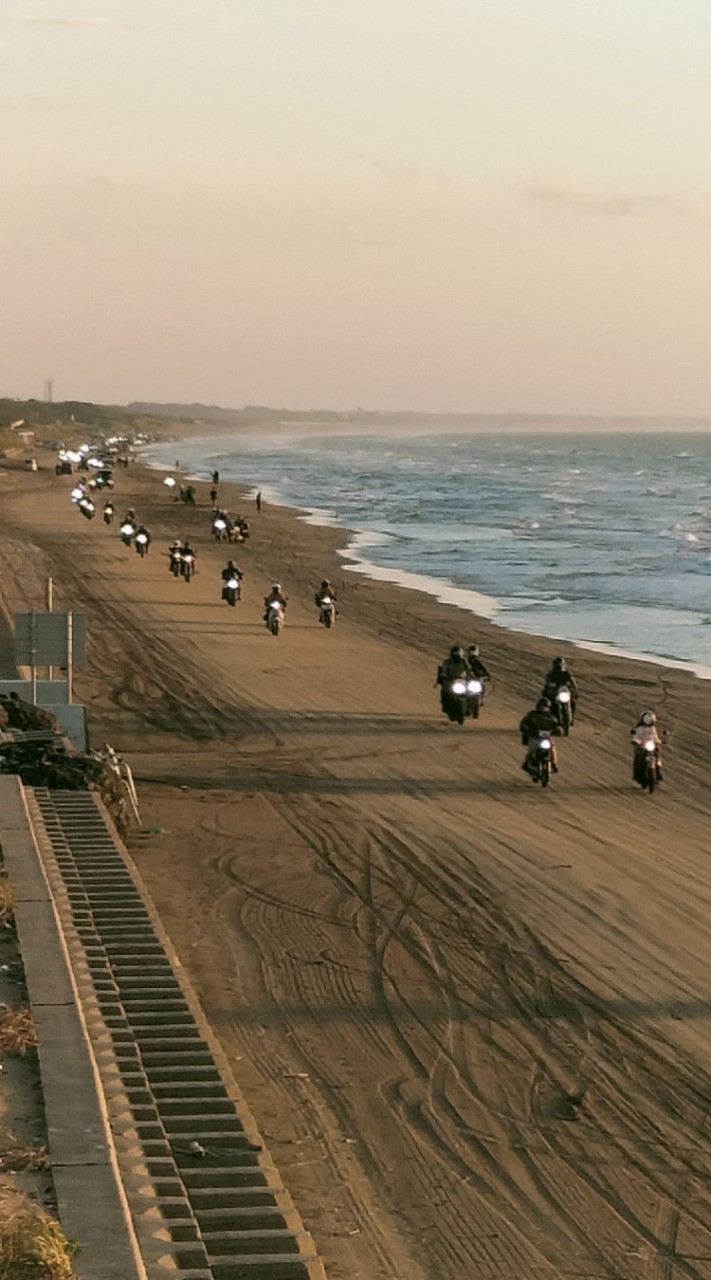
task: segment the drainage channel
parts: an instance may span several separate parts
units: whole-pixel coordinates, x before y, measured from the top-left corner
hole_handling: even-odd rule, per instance
[[[223,1057],[153,915],[145,893],[107,815],[93,793],[26,790],[27,805],[59,915],[107,1107],[120,1172],[147,1275],[153,1280],[172,1274],[177,1280],[326,1280],[324,1269],[262,1142]]]

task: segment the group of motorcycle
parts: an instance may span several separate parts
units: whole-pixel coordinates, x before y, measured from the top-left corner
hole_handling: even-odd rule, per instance
[[[143,524],[139,525],[133,509],[129,509],[119,528],[119,535],[124,546],[129,547],[133,545],[136,552],[142,560],[147,556],[152,539],[150,533]],[[107,525],[112,524],[114,512],[113,503],[105,503],[104,514],[104,520]]]
[[[170,573],[176,578],[181,578],[187,582],[191,581],[195,572],[196,553],[187,540],[183,543],[176,539],[170,547],[168,552],[169,568]]]
[[[245,517],[238,515],[231,519],[224,509],[217,509],[214,513],[211,526],[211,534],[214,540],[220,542],[243,543],[250,537],[250,529],[249,524]]]
[[[451,722],[463,725],[467,718],[478,719],[485,697],[486,682],[490,680],[489,673],[479,656],[479,649],[477,645],[471,645],[466,653],[461,646],[457,645],[451,649],[449,657],[438,667],[436,684],[440,686],[440,699],[443,712]]]
[[[522,766],[533,782],[544,788],[548,787],[552,775],[558,772],[557,756],[554,739],[561,736],[568,737],[575,722],[578,693],[577,684],[564,659],[557,657],[545,677],[542,692],[534,708],[522,718],[519,728],[526,753]],[[466,652],[457,644],[438,669],[436,683],[440,686],[441,708],[450,721],[462,725],[467,718],[478,719],[483,704],[486,686],[490,676],[479,655],[478,646],[472,644]],[[662,779],[660,749],[662,740],[657,730],[655,712],[644,711],[632,732],[633,748],[633,779],[645,790],[652,793]]]

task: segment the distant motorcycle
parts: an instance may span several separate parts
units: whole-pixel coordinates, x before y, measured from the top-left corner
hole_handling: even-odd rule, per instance
[[[336,610],[335,603],[330,596],[323,596],[320,602],[319,609],[319,622],[328,629],[332,628],[335,623],[336,615]]]
[[[147,534],[139,532],[135,536],[135,544],[136,550],[140,557],[144,558],[148,552],[149,538]]]
[[[445,686],[443,701],[443,707],[448,718],[451,722],[463,725],[468,711],[468,701],[467,678],[462,676],[448,682]]]
[[[195,558],[193,553],[181,553],[180,566],[180,572],[185,581],[188,582],[192,579],[195,569]]]
[[[241,599],[241,586],[239,578],[232,576],[226,580],[222,588],[221,598],[234,608],[237,601]]]
[[[634,778],[642,788],[652,794],[661,780],[661,773],[659,765],[659,751],[658,744],[653,738],[649,739],[635,746],[634,765]]]
[[[103,516],[105,524],[110,526],[112,523],[114,514],[114,510],[113,506],[109,505],[104,508]]]
[[[484,691],[483,681],[477,677],[469,677],[466,682],[467,704],[467,716],[476,719],[479,717],[483,699]]]
[[[544,788],[548,786],[551,774],[552,752],[552,742],[549,737],[545,736],[539,739],[529,754],[529,772],[534,782],[539,783]]]
[[[176,548],[171,548],[169,551],[169,568],[174,577],[180,576],[182,555],[180,549]]]
[[[282,604],[277,600],[273,600],[268,603],[267,611],[266,626],[273,636],[278,636],[282,628],[284,621],[284,612]]]
[[[125,546],[130,546],[136,531],[134,525],[129,522],[125,522],[120,528],[119,532],[122,541]]]
[[[563,734],[567,737],[574,722],[571,690],[563,685],[556,692],[553,701],[553,709]]]

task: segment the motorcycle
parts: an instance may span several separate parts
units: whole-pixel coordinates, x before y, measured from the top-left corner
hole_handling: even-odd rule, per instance
[[[240,581],[235,575],[226,580],[223,586],[221,596],[222,600],[227,602],[230,606],[234,607],[239,599],[241,599],[241,586]]]
[[[552,740],[546,736],[539,739],[534,749],[529,753],[528,770],[534,782],[539,783],[544,788],[549,785],[551,773],[552,751]]]
[[[279,601],[274,600],[269,602],[267,610],[267,616],[266,623],[267,627],[274,636],[278,636],[282,628],[284,620],[283,607]]]
[[[467,716],[476,719],[479,717],[482,703],[484,690],[483,681],[477,677],[472,677],[466,680],[467,704]]]
[[[129,522],[125,522],[120,528],[120,534],[122,542],[126,547],[130,546],[136,531],[134,525]]]
[[[217,541],[226,541],[228,537],[228,529],[227,522],[221,518],[217,518],[213,522],[212,531],[213,538]]]
[[[103,516],[105,524],[109,526],[112,524],[114,513],[114,508],[112,506],[104,508]]]
[[[463,725],[468,711],[468,694],[467,687],[468,681],[464,676],[450,681],[445,687],[443,702],[443,708],[450,721]]]
[[[635,745],[634,771],[635,780],[642,788],[652,794],[661,780],[658,745],[655,739],[651,738],[641,743]]]
[[[320,602],[319,622],[329,630],[334,625],[336,616],[336,610],[334,600],[329,596],[324,596]]]
[[[185,553],[181,554],[180,572],[185,581],[189,582],[194,574],[194,562],[195,558],[192,553]]]
[[[180,550],[171,550],[169,553],[169,568],[174,577],[180,577],[182,556]]]
[[[574,722],[573,717],[572,696],[569,688],[563,686],[556,691],[554,701],[554,712],[564,736],[568,736],[571,728]]]
[[[144,558],[148,551],[149,539],[147,534],[143,533],[137,533],[135,537],[135,544],[136,550],[140,557]]]

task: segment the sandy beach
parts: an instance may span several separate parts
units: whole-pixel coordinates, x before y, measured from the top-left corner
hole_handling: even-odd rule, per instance
[[[49,453],[36,476],[0,463],[0,602],[6,613],[43,605],[45,577],[54,579],[56,605],[87,611],[90,660],[75,676],[75,697],[86,702],[93,745],[108,741],[130,761],[138,784],[143,828],[128,844],[332,1280],[528,1280],[576,1275],[645,1280],[711,1277],[711,1147],[706,1129],[711,1101],[711,1001],[709,994],[711,684],[676,669],[579,650],[566,651],[582,689],[578,724],[560,747],[560,775],[544,793],[522,774],[518,720],[533,703],[558,642],[512,633],[425,596],[343,571],[344,531],[312,527],[286,508],[256,510],[236,486],[221,486],[221,502],[249,517],[253,535],[243,548],[211,543],[208,470],[193,510],[174,504],[158,473],[135,464],[116,476],[116,517],[133,505],[154,536],[144,562],[99,517],[87,523],[69,502],[72,477],[55,478]],[[433,684],[437,663],[452,643],[476,640],[494,680],[481,720],[459,728],[443,720]],[[643,796],[630,780],[629,728],[649,705],[669,732],[663,789]],[[261,623],[261,598],[276,579],[290,596],[285,630],[274,640]],[[198,550],[198,573],[190,585],[168,574],[167,543],[186,535]],[[331,633],[319,626],[312,592],[325,575],[338,587],[340,615]],[[231,554],[245,573],[243,600],[234,610],[220,602],[220,570]]]

